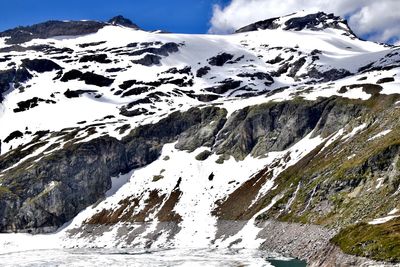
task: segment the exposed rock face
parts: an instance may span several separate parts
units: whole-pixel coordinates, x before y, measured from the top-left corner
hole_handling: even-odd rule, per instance
[[[208,88],[205,89],[206,91],[211,92],[218,94],[223,94],[229,91],[230,90],[237,88],[241,85],[242,82],[241,81],[237,81],[230,79],[228,79],[221,82],[221,85]]]
[[[274,29],[275,29],[279,28],[279,24],[277,23],[278,17],[274,18],[272,18],[262,21],[257,22],[253,24],[251,24],[237,30],[236,29],[236,33],[240,33],[259,30]]]
[[[130,20],[120,15],[119,15],[110,19],[108,22],[109,23],[113,25],[119,25],[136,29],[140,29],[139,27]]]
[[[68,98],[77,98],[81,96],[82,94],[89,93],[95,93],[98,91],[90,90],[69,90],[68,88],[68,90],[64,92],[64,95]]]
[[[94,55],[86,55],[82,57],[79,61],[80,62],[96,62],[105,64],[107,63],[111,63],[112,61],[108,59],[106,54],[98,54]]]
[[[68,54],[73,52],[73,50],[69,48],[58,48],[50,45],[44,44],[28,46],[24,46],[17,44],[15,45],[11,45],[6,47],[0,48],[0,52],[2,53],[15,52],[20,52],[33,51],[42,52],[46,54],[58,53],[62,54],[64,53],[68,53]]]
[[[175,43],[171,42],[163,44],[159,47],[149,47],[131,52],[127,52],[126,55],[135,56],[137,56],[149,53],[151,55],[163,56],[167,56],[172,53],[175,53],[179,51],[179,45]]]
[[[32,159],[16,168],[5,172],[6,179],[3,180],[0,195],[0,232],[43,232],[52,231],[74,217],[78,212],[102,198],[107,190],[111,188],[111,177],[118,175],[148,164],[158,158],[163,144],[177,140],[182,135],[182,140],[177,145],[183,149],[191,149],[204,145],[212,145],[213,137],[223,124],[223,119],[226,113],[222,109],[209,107],[202,109],[192,109],[184,113],[177,112],[165,119],[154,125],[148,125],[137,128],[121,141],[108,137],[101,137],[85,143],[72,145],[46,156],[41,155],[34,158],[40,160],[36,162]],[[12,164],[16,158],[12,153],[1,156],[3,170]],[[217,120],[222,122],[210,127],[210,122]],[[196,132],[195,139],[190,142],[187,138],[192,135]]]
[[[89,21],[70,21],[66,22],[62,21],[50,21],[25,27],[20,27],[2,32],[0,33],[0,37],[10,37],[6,41],[7,44],[19,44],[24,43],[36,38],[45,39],[50,37],[61,36],[72,36],[88,34],[97,32],[99,29],[103,28],[106,24],[101,22]]]
[[[95,85],[100,87],[104,87],[109,86],[114,82],[114,80],[94,73],[88,72],[84,73],[83,74],[80,78],[80,79],[84,81],[85,81],[86,84]]]
[[[210,65],[215,66],[222,66],[230,60],[232,60],[234,56],[228,53],[222,53],[218,55],[209,59],[208,61]]]
[[[317,31],[327,29],[327,28],[340,29],[344,31],[351,36],[355,36],[354,34],[348,26],[346,21],[341,18],[336,16],[333,14],[327,14],[323,12],[318,12],[318,13],[306,15],[302,17],[296,17],[297,13],[284,17],[273,18],[266,20],[257,22],[246,26],[237,30],[236,33],[240,33],[259,30],[264,30],[268,29],[271,30],[280,28],[284,30],[300,31],[306,29]]]
[[[106,43],[106,41],[101,41],[99,42],[93,42],[80,44],[78,45],[79,47],[84,48],[96,46]]]
[[[176,145],[177,149],[192,151],[201,146],[213,147],[212,151],[218,154],[232,155],[237,159],[243,159],[248,155],[259,156],[271,151],[278,151],[286,149],[314,130],[316,134],[327,136],[336,131],[362,111],[359,106],[343,104],[335,98],[314,103],[305,101],[270,104],[246,108],[234,114],[227,120],[225,110],[213,107],[199,109],[195,108],[183,113],[176,112],[156,124],[141,126],[135,129],[121,141],[111,138],[99,138],[89,142],[72,146],[43,158],[38,163],[30,162],[6,172],[7,179],[2,185],[10,190],[1,199],[6,207],[20,207],[20,209],[8,208],[2,211],[2,231],[44,231],[59,226],[74,216],[84,207],[99,200],[110,187],[110,177],[148,164],[158,158],[164,144],[178,141]],[[5,162],[13,158],[6,155],[1,159]],[[84,188],[92,188],[88,193]],[[27,171],[21,171],[31,165]],[[237,219],[237,217],[227,218],[223,219]],[[32,188],[27,191],[21,188]]]
[[[211,69],[210,67],[206,66],[201,68],[197,71],[196,76],[197,77],[199,77],[200,78],[208,74],[208,73]]]
[[[132,60],[132,63],[137,64],[138,64],[150,67],[151,66],[155,65],[159,65],[161,61],[162,58],[159,56],[151,54],[146,54],[143,58],[136,60]]]
[[[71,80],[79,79],[82,76],[82,72],[78,70],[71,70],[67,72],[66,72],[61,79],[62,82],[67,82]]]
[[[50,60],[44,59],[35,59],[31,60],[27,59],[24,59],[21,66],[29,70],[38,72],[39,73],[47,72],[55,70],[60,70],[62,69],[59,65],[54,62]]]
[[[307,15],[303,17],[298,17],[292,18],[286,21],[285,24],[286,25],[285,30],[291,30],[300,31],[304,29],[319,30],[329,28],[334,28],[343,29],[338,23],[346,23],[339,17],[335,16],[332,14],[327,14],[323,12],[317,12],[319,13]],[[348,30],[348,27],[345,28]]]
[[[315,267],[320,266],[379,266],[384,263],[378,262],[364,258],[357,257],[344,254],[340,249],[329,242],[335,234],[334,230],[315,225],[310,225],[294,223],[289,223],[274,221],[266,221],[259,224],[258,226],[263,229],[258,236],[266,240],[260,247],[268,251],[272,251],[300,259],[306,260],[309,266]]]
[[[352,73],[347,70],[341,69],[332,69],[327,71],[321,72],[314,68],[312,68],[305,76],[316,79],[319,82],[326,82],[338,80],[347,77],[351,75]]]
[[[61,79],[62,82],[69,82],[67,81],[78,79],[83,81],[87,84],[94,85],[101,87],[103,87],[110,86],[114,81],[115,80],[94,73],[88,72],[82,73],[81,71],[75,70],[71,70],[63,75]]]
[[[126,156],[123,145],[114,139],[110,138],[99,138],[85,144],[75,145],[45,158],[38,163],[28,170],[14,170],[7,174],[8,180],[2,185],[7,187],[9,191],[1,194],[1,232],[18,231],[26,231],[37,232],[53,230],[75,216],[79,211],[103,197],[105,192],[111,187],[110,177],[127,171]]]
[[[251,78],[253,80],[257,79],[260,80],[264,80],[269,83],[272,84],[274,81],[272,77],[267,73],[260,72],[257,72],[253,73],[244,73],[238,74],[238,77],[244,77]]]
[[[306,63],[306,59],[304,56],[293,63],[288,74],[288,76],[294,78],[299,71],[304,65]]]
[[[173,113],[165,119],[154,125],[148,125],[139,127],[133,130],[130,134],[124,141],[127,145],[129,164],[132,168],[143,166],[147,162],[155,160],[158,156],[161,150],[163,144],[171,142],[176,139],[178,135],[182,135],[184,139],[179,139],[177,146],[182,149],[191,150],[200,146],[214,143],[208,137],[216,131],[213,127],[209,128],[209,123],[213,121],[217,118],[222,119],[221,116],[225,111],[218,108],[208,107],[203,109],[191,109],[187,112],[183,113]],[[186,140],[185,136],[191,136],[190,141]],[[195,131],[196,134],[197,139],[192,136]],[[221,127],[221,123],[217,123],[217,126]]]
[[[327,136],[345,125],[352,117],[360,112],[360,108],[352,105],[346,106],[341,104],[339,100],[331,99],[318,102],[286,102],[274,104],[267,104],[243,109],[236,113],[228,119],[226,125],[220,133],[220,138],[223,138],[216,148],[217,153],[226,153],[230,155],[234,155],[237,159],[242,159],[250,153],[254,156],[260,156],[270,151],[280,151],[284,150],[304,137],[315,129],[315,134],[321,134]]]
[[[24,68],[19,68],[18,70],[14,69],[2,70],[0,70],[0,104],[3,99],[3,93],[10,89],[10,84],[13,84],[17,86],[20,84],[18,83],[23,83],[27,81],[32,78],[32,75]]]
[[[10,134],[6,139],[5,137],[4,142],[7,143],[14,139],[21,138],[23,137],[23,133],[19,131],[15,131],[11,133]]]
[[[56,102],[52,100],[45,100],[41,98],[35,97],[32,98],[18,103],[17,102],[18,107],[13,110],[15,113],[19,112],[23,112],[35,107],[39,105],[39,103],[55,104]]]

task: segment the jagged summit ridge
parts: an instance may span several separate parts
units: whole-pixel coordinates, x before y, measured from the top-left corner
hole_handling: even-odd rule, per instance
[[[320,12],[312,14],[299,13],[295,13],[282,17],[278,17],[272,18],[262,21],[257,22],[246,26],[237,30],[236,33],[248,32],[251,31],[271,29],[279,29],[295,31],[300,31],[306,29],[310,30],[319,31],[330,28],[335,29],[343,30],[349,34],[354,35],[354,34],[348,25],[346,20],[340,17],[333,14],[328,14],[324,12]]]
[[[129,19],[126,18],[121,15],[119,15],[110,19],[108,22],[109,23],[113,25],[118,25],[132,28],[137,29],[141,29],[138,26]]]

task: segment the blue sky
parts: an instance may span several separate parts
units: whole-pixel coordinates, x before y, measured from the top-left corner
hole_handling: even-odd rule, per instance
[[[15,27],[20,25],[23,26],[41,22],[52,19],[65,20],[72,20],[89,19],[105,21],[116,15],[122,15],[130,19],[144,29],[149,30],[160,29],[180,33],[205,33],[210,27],[209,21],[212,16],[212,8],[214,4],[227,4],[229,0],[107,0],[20,0],[8,1],[2,0],[0,3],[0,10],[3,11],[0,17],[0,31]]]

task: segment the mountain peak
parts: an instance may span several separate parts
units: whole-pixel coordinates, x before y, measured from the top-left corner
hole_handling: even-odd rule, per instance
[[[355,35],[349,27],[346,20],[342,18],[331,13],[319,12],[311,14],[301,12],[299,13],[294,13],[286,16],[273,18],[251,24],[237,30],[236,33],[248,32],[251,31],[271,29],[279,29],[293,31],[300,31],[306,29],[315,31],[319,31],[324,30],[329,28],[334,29],[344,30],[347,34],[355,36]]]
[[[107,25],[107,23],[98,21],[87,20],[75,21],[65,21],[52,20],[28,26],[21,26],[1,32],[0,33],[0,37],[7,37],[6,44],[19,44],[30,41],[35,38],[42,39],[58,36],[76,36],[95,33],[102,28]],[[130,20],[120,15],[109,20],[108,23],[112,25],[118,25],[135,29],[141,29]]]
[[[118,25],[133,28],[138,29],[140,28],[129,19],[126,18],[121,15],[119,15],[110,19],[108,22],[109,23],[113,25]]]
[[[44,39],[57,36],[76,36],[94,33],[105,26],[106,24],[102,22],[94,21],[63,21],[51,20],[41,23],[35,24],[31,26],[20,26],[0,33],[0,37],[7,37],[6,44],[19,44],[30,41],[35,38],[40,39]]]

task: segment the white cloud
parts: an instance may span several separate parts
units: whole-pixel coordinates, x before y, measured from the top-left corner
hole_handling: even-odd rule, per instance
[[[333,0],[232,0],[227,6],[223,7],[219,5],[215,5],[210,30],[211,33],[227,33],[251,23],[273,17],[283,16],[291,13],[303,10],[311,12],[323,11],[329,13],[333,13],[348,18],[350,26],[356,34],[367,37],[372,40],[376,41],[385,42],[390,41],[394,42],[400,39],[400,11],[400,0]]]

